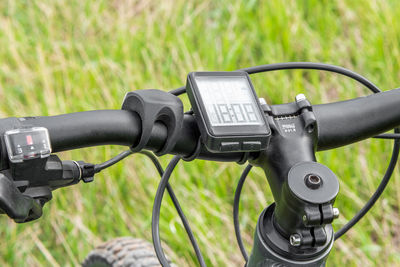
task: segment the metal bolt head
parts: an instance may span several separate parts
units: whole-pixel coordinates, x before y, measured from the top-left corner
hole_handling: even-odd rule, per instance
[[[306,96],[303,94],[298,94],[295,98],[296,102],[300,102],[301,101],[306,100]]]
[[[339,209],[337,208],[333,208],[333,215],[334,219],[337,219],[339,217],[340,213]]]
[[[289,239],[290,243],[292,246],[297,247],[301,245],[301,236],[298,234],[292,234]]]
[[[260,105],[267,105],[267,103],[265,99],[263,98],[259,98],[259,101]]]
[[[302,218],[303,222],[305,223],[309,222],[308,221],[307,215],[304,214]]]
[[[305,183],[307,187],[314,190],[319,188],[322,184],[322,179],[319,175],[315,174],[308,174],[305,178]]]

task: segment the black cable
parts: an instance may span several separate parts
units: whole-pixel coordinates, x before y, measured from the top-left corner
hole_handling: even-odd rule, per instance
[[[199,261],[199,262],[204,261],[203,257],[200,251],[200,249],[195,238],[188,221],[172,188],[168,182],[166,187],[174,206],[180,217],[183,225],[192,245],[197,257]],[[161,165],[156,156],[152,153],[148,151],[142,151],[138,153],[140,153],[146,156],[151,159],[151,160],[154,164],[161,177],[163,177],[164,171]]]
[[[398,159],[400,147],[400,139],[396,139],[394,142],[394,145],[391,159],[389,165],[385,174],[382,180],[374,194],[359,212],[344,226],[340,230],[335,233],[335,241],[339,238],[344,234],[360,220],[371,208],[375,203],[379,197],[380,197],[388,183],[393,173]],[[396,133],[400,133],[400,131],[397,127],[395,130]]]
[[[172,188],[168,182],[166,187],[175,208],[181,220],[187,234],[194,249],[199,262],[205,262],[201,254],[200,249],[195,238],[188,221]],[[97,173],[115,164],[133,153],[130,149],[122,152],[113,158],[103,163],[95,165],[95,172]],[[156,156],[152,153],[148,151],[142,151],[137,153],[139,153],[144,155],[148,157],[152,162],[156,168],[160,176],[163,177],[164,171],[161,165]]]
[[[250,74],[254,74],[262,72],[277,71],[277,70],[298,69],[307,69],[320,70],[337,73],[351,78],[359,82],[371,90],[372,92],[377,93],[381,91],[378,87],[366,78],[357,73],[342,67],[337,66],[328,64],[321,63],[305,62],[288,62],[286,63],[279,63],[263,65],[241,69],[238,71],[244,71]]]
[[[359,82],[368,88],[375,93],[380,92],[380,89],[374,84],[366,78],[357,73],[342,67],[337,66],[328,64],[308,62],[289,62],[285,63],[278,63],[262,65],[253,67],[244,68],[237,71],[244,71],[250,74],[254,74],[264,72],[292,69],[307,69],[320,70],[337,73],[351,78]],[[169,92],[175,95],[179,95],[186,92],[186,87],[181,87]]]
[[[96,174],[103,170],[115,164],[133,153],[131,150],[127,150],[122,152],[121,153],[109,160],[103,163],[97,164],[96,164],[94,168]]]
[[[156,254],[162,266],[166,267],[170,266],[162,248],[161,243],[159,228],[160,213],[161,205],[166,186],[167,187],[169,179],[173,171],[180,159],[180,156],[174,156],[168,165],[162,177],[159,185],[157,191],[154,202],[152,216],[152,234],[153,242]],[[196,255],[199,261],[201,267],[205,267],[206,265],[200,250],[196,250]],[[196,242],[193,235],[190,237]]]
[[[400,139],[400,134],[381,134],[379,135],[378,135],[372,138],[381,139]]]
[[[351,78],[359,82],[376,94],[382,91],[374,84],[366,78],[350,70],[340,67],[332,65],[320,63],[302,62],[289,62],[287,63],[281,63],[264,65],[242,69],[240,70],[252,74],[263,72],[290,69],[311,69],[322,70],[337,73]],[[397,162],[394,158],[397,158],[400,150],[400,148],[395,141],[393,149],[392,157],[390,162],[394,164],[389,164],[388,168],[377,189],[375,192],[364,206],[348,223],[335,234],[335,239],[337,239],[345,233],[369,211],[380,196],[384,190],[391,177]],[[379,135],[378,138],[382,138],[391,139],[396,136]]]
[[[158,173],[160,173],[159,174],[161,178],[164,173],[164,171],[161,165],[161,164],[157,158],[152,152],[143,150],[145,151],[143,151],[138,152],[138,153],[146,156],[150,159],[156,168]],[[173,192],[174,197],[175,199],[175,195]],[[171,191],[173,191],[172,188]],[[179,203],[178,204],[179,206]]]
[[[174,95],[178,96],[186,92],[186,87],[184,86],[170,91],[168,92]]]
[[[239,212],[240,198],[243,186],[246,179],[249,173],[252,168],[252,165],[247,165],[245,169],[243,171],[237,185],[235,192],[233,208],[233,217],[235,233],[237,241],[237,243],[244,258],[247,264],[248,259],[248,255],[244,246],[241,235],[239,221]]]
[[[352,71],[341,67],[328,64],[307,62],[288,62],[286,63],[279,63],[263,65],[241,69],[238,71],[244,71],[250,74],[257,74],[255,73],[292,69],[309,69],[320,70],[337,73],[353,79],[359,82],[376,94],[382,91],[374,84],[366,78]],[[394,161],[394,166],[389,165],[387,170],[383,178],[376,191],[362,209],[341,229],[335,235],[335,239],[339,238],[342,235],[364,216],[374,204],[380,196],[385,188],[393,172],[394,171],[389,169],[396,166],[397,161]],[[400,147],[396,146],[397,142],[395,142],[392,155],[391,162],[393,162],[393,158],[397,156],[400,150]],[[181,87],[170,92],[177,95],[183,94],[186,90],[185,87]],[[385,138],[388,139],[393,139],[393,135],[392,138]]]

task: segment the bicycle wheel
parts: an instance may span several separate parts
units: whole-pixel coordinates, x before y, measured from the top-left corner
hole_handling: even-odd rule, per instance
[[[83,267],[157,267],[161,266],[158,260],[153,247],[150,243],[144,240],[128,237],[122,237],[111,240],[100,245],[90,252],[82,264]]]

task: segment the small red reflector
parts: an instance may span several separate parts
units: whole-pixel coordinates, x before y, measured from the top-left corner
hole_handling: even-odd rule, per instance
[[[31,135],[27,135],[26,137],[27,145],[33,145],[33,140]]]

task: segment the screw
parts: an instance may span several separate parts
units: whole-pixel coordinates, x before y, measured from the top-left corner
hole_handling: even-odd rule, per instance
[[[259,98],[259,101],[260,105],[267,105],[267,103],[265,99],[263,98]]]
[[[305,178],[305,183],[308,188],[313,189],[317,189],[321,186],[322,182],[322,181],[321,177],[315,174],[308,174]]]
[[[307,215],[304,214],[302,218],[303,222],[306,223],[308,222]]]
[[[339,217],[340,213],[339,209],[337,208],[333,208],[333,215],[334,219],[337,219]]]
[[[295,98],[296,102],[300,102],[304,100],[306,100],[306,96],[303,94],[298,94]]]
[[[300,235],[296,233],[297,234],[292,234],[290,237],[290,243],[292,246],[297,247],[301,245],[301,237]]]

